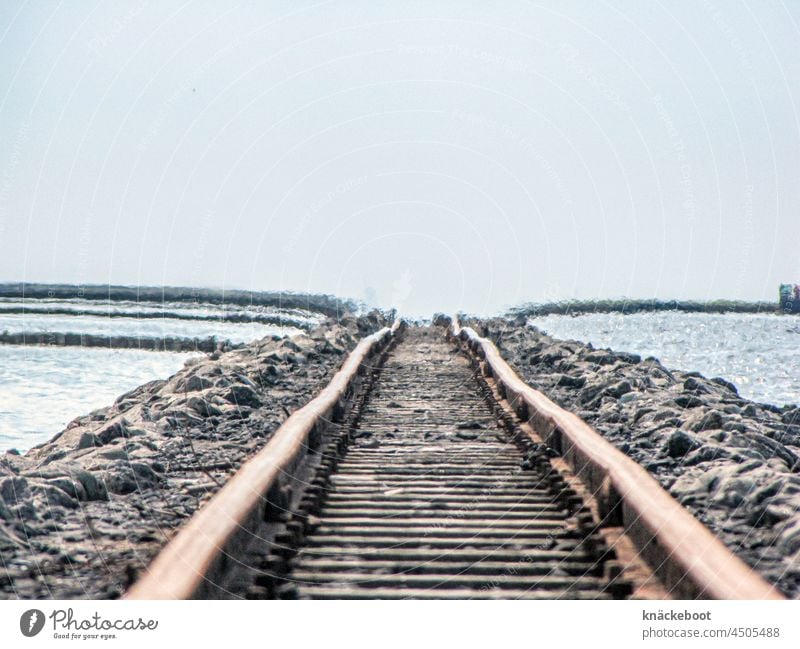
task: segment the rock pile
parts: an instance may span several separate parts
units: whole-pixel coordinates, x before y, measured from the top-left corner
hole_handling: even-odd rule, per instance
[[[665,368],[657,359],[592,347],[581,342],[556,340],[536,329],[495,318],[478,323],[477,328],[494,341],[505,358],[528,383],[565,408],[575,412],[620,449],[651,472],[670,493],[717,534],[733,550],[789,596],[800,597],[800,408],[778,407],[741,399],[734,385],[722,378],[707,378],[698,373]]]
[[[11,450],[0,461],[0,597],[105,598],[119,596],[183,522],[195,512],[251,454],[261,447],[292,411],[305,404],[329,381],[347,354],[362,336],[386,324],[374,314],[357,319],[347,318],[290,338],[268,338],[226,353],[216,352],[188,361],[185,368],[167,380],[152,381],[119,397],[114,404],[76,419],[51,440],[22,455]]]

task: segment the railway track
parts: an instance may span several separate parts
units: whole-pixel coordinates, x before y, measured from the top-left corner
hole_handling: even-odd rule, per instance
[[[586,599],[687,597],[778,597],[775,591],[731,554],[648,477],[640,475],[587,426],[520,382],[487,341],[456,325],[448,338],[441,327],[404,328],[396,325],[363,341],[325,392],[292,416],[264,449],[248,463],[159,555],[146,575],[127,593],[130,598],[219,597],[330,599],[401,598]]]
[[[586,522],[590,516],[537,449],[519,439],[516,444],[483,396],[468,361],[446,342],[440,330],[418,329],[410,330],[387,358],[356,422],[351,421],[353,439],[342,452],[336,452],[341,438],[333,440],[326,451],[329,460],[293,519],[301,521],[296,533],[281,536],[271,550],[259,588],[251,590],[251,596],[317,598],[415,597],[605,598],[627,592],[623,583],[612,583],[604,574],[604,561],[609,557],[608,547]]]

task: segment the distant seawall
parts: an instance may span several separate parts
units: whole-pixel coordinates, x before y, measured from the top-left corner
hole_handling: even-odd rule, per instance
[[[183,313],[177,309],[152,310],[148,311],[110,311],[106,313],[100,313],[90,308],[85,309],[52,307],[37,301],[36,305],[27,302],[24,306],[5,306],[0,302],[0,314],[19,315],[35,315],[33,314],[71,316],[100,316],[105,318],[170,319],[188,321],[212,321],[232,323],[257,323],[276,326],[287,326],[299,328],[307,328],[313,326],[313,320],[282,314],[275,315],[249,312],[228,312],[216,315],[199,315],[192,313]]]
[[[340,299],[333,296],[277,292],[258,292],[182,287],[165,287],[10,283],[0,284],[0,297],[12,302],[0,302],[0,315],[54,316],[180,320],[197,322],[208,321],[231,323],[257,323],[267,326],[285,328],[287,333],[314,329],[327,318],[341,319],[355,313],[361,306],[352,301]],[[223,336],[213,337],[185,336],[164,336],[110,335],[65,332],[66,326],[60,323],[61,331],[0,331],[0,344],[72,346],[169,351],[228,351],[242,346],[230,342]]]
[[[672,311],[710,313],[777,313],[782,312],[776,302],[751,302],[727,300],[700,301],[680,300],[620,300],[576,300],[542,304],[528,303],[509,309],[508,316],[541,316],[554,314],[561,315],[576,315],[592,313],[619,313],[628,314],[641,312]]]
[[[26,345],[65,346],[96,347],[118,349],[137,349],[149,351],[160,351],[185,352],[196,351],[210,353],[216,351],[224,352],[244,346],[243,344],[235,344],[225,340],[219,340],[213,337],[203,338],[168,337],[111,336],[71,333],[45,332],[22,332],[16,333],[0,332],[0,344]]]
[[[301,309],[316,312],[332,317],[340,317],[358,310],[358,305],[353,301],[328,295],[270,291],[255,291],[181,287],[90,285],[83,286],[63,284],[13,283],[0,284],[0,298],[23,299],[57,299],[64,300],[75,299],[115,301],[148,302],[152,303],[175,302],[222,305],[227,304],[246,306],[268,306],[286,309]]]

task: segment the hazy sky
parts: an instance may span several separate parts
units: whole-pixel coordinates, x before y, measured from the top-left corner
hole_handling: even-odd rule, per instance
[[[654,297],[776,299],[780,281],[800,281],[800,3],[775,1],[397,2],[4,2],[0,3],[0,280],[195,285],[336,293],[419,314],[460,309],[487,313],[515,303],[577,297]]]

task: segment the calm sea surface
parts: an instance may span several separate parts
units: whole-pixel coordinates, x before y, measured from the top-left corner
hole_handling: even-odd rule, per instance
[[[215,320],[186,320],[171,318],[110,317],[99,315],[84,315],[80,316],[37,314],[0,314],[0,332],[16,333],[29,332],[52,332],[86,334],[105,336],[128,336],[150,338],[179,337],[194,338],[205,338],[213,336],[221,340],[228,340],[233,343],[243,343],[273,334],[284,335],[298,332],[294,328],[270,326],[258,323],[232,323]]]
[[[50,438],[76,417],[110,404],[121,394],[151,380],[167,378],[180,369],[188,358],[198,354],[86,347],[0,345],[0,453],[11,447],[23,452]],[[271,335],[291,335],[299,330],[288,327],[278,327],[255,323],[232,323],[215,320],[183,320],[175,318],[137,318],[135,312],[120,311],[120,305],[113,305],[113,310],[126,316],[111,318],[102,314],[110,309],[100,304],[91,307],[92,315],[52,315],[29,312],[22,314],[0,313],[0,332],[40,332],[79,333],[109,336],[136,336],[146,338],[178,337],[203,338],[210,336],[236,343],[253,341]],[[193,315],[209,315],[213,309],[180,309]],[[134,305],[139,313],[148,306]],[[156,310],[164,305],[152,305]]]
[[[756,401],[779,405],[800,403],[800,318],[795,316],[764,314],[716,314],[669,312],[626,314],[591,314],[572,317],[554,315],[530,319],[529,323],[557,338],[590,342],[596,347],[608,347],[617,351],[627,351],[658,358],[665,366],[676,369],[698,371],[709,377],[720,376],[734,383],[743,397]]]
[[[143,383],[158,378],[166,378],[181,369],[185,360],[195,354],[129,350],[114,350],[98,348],[0,345],[0,452],[11,447],[23,451],[48,439],[61,430],[75,417],[110,404],[121,394]]]

